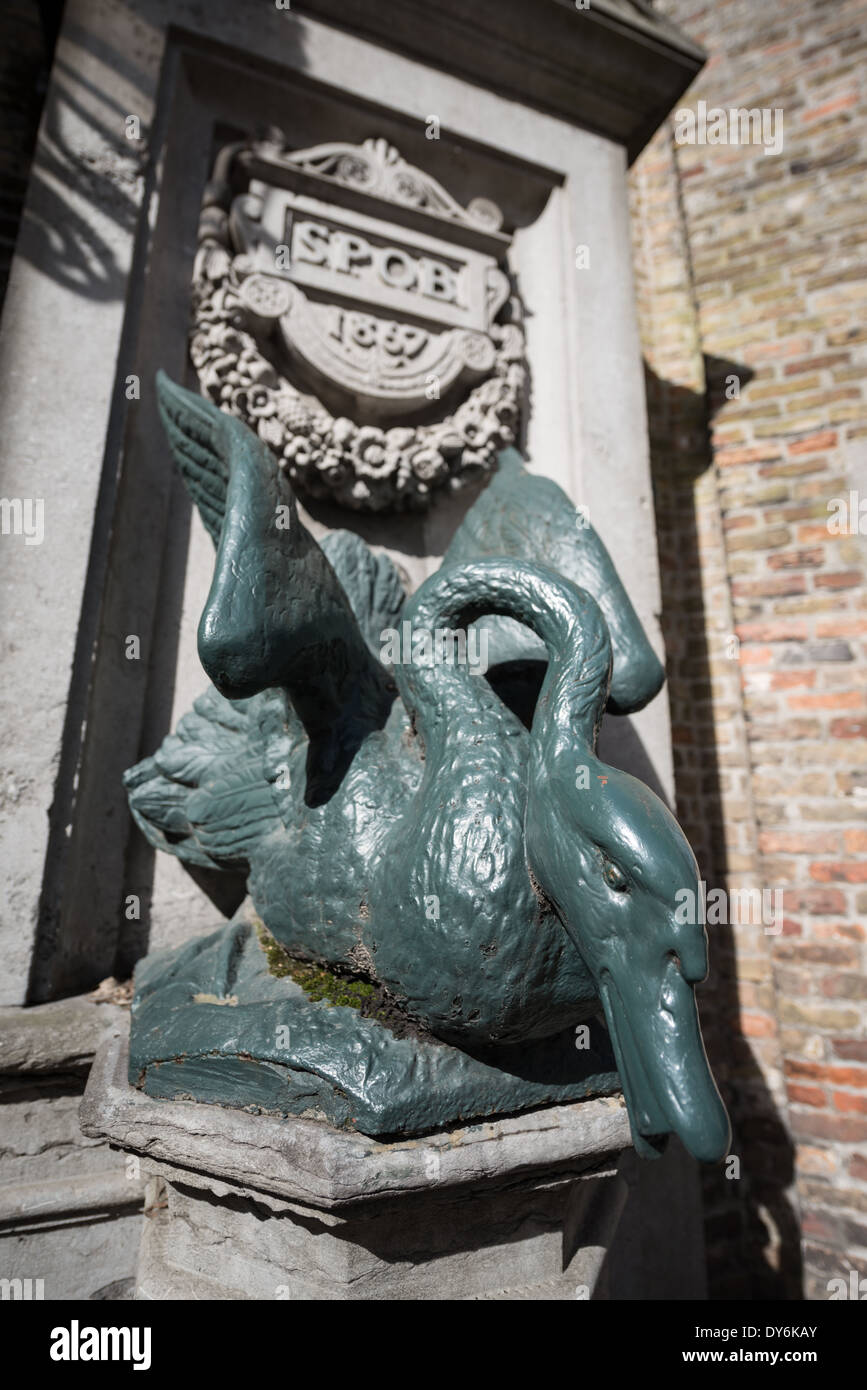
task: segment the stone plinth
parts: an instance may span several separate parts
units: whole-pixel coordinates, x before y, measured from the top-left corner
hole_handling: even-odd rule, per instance
[[[136,1297],[152,1299],[573,1299],[600,1296],[599,1273],[627,1193],[616,1166],[630,1143],[626,1110],[619,1098],[595,1099],[389,1144],[335,1129],[321,1121],[254,1114],[192,1102],[155,1100],[128,1086],[126,1040],[119,1031],[100,1049],[80,1112],[84,1132],[140,1157],[143,1171],[155,1181],[139,1262]]]

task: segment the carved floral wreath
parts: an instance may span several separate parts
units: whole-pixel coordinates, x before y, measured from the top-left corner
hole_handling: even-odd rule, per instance
[[[331,415],[315,397],[297,392],[264,355],[253,332],[254,318],[241,293],[247,258],[230,254],[223,225],[216,233],[214,223],[198,248],[193,281],[193,322],[189,349],[204,392],[225,411],[245,421],[273,449],[294,485],[311,496],[328,499],[357,510],[421,510],[428,506],[436,488],[460,489],[495,469],[498,452],[515,441],[526,380],[523,331],[516,322],[491,325],[490,334],[496,348],[493,374],[475,388],[453,414],[437,423],[384,429]]]

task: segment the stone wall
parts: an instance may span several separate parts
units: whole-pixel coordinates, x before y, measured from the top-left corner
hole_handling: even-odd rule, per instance
[[[830,527],[829,502],[867,484],[867,280],[863,200],[867,98],[860,76],[867,48],[867,6],[854,0],[664,1],[658,7],[707,48],[711,59],[679,107],[780,108],[785,139],[780,153],[765,153],[760,145],[679,143],[676,116],[661,129],[631,171],[634,248],[650,413],[679,815],[696,849],[708,888],[783,890],[784,922],[709,925],[714,979],[702,1002],[709,1049],[732,1112],[740,1171],[707,1179],[705,1197],[711,1297],[798,1295],[827,1299],[829,1279],[867,1270],[867,1166],[858,1148],[867,1140],[867,982],[864,977],[867,782],[864,540]]]
[[[0,304],[1,308],[12,260],[50,64],[51,53],[62,6],[47,0],[41,6],[34,0],[6,0],[0,12]]]
[[[0,1112],[4,1136],[0,1152],[0,1277],[30,1281],[35,1296],[50,1299],[81,1297],[112,1298],[123,1296],[133,1276],[139,1240],[144,1186],[137,1171],[105,1145],[83,1138],[78,1121],[78,1107],[95,1047],[104,1034],[123,1014],[117,1005],[79,998],[30,1010],[0,1009]],[[3,303],[21,219],[54,44],[62,10],[61,0],[6,0],[0,10],[0,309]],[[4,777],[4,793],[13,804],[17,795],[13,778]]]
[[[31,1297],[47,1299],[111,1299],[129,1296],[140,1240],[145,1181],[138,1163],[112,1151],[107,1144],[83,1137],[79,1124],[79,1106],[94,1053],[102,1040],[125,1027],[124,991],[107,988],[90,995],[26,1009],[0,1009],[0,1107],[3,1141],[0,1150],[0,1279],[30,1281]]]

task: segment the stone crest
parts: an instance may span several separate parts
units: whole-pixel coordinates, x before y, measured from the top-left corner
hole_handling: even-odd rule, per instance
[[[356,509],[423,508],[437,487],[459,487],[494,467],[497,453],[515,441],[525,383],[524,346],[519,307],[504,267],[510,238],[501,231],[502,215],[491,201],[476,198],[464,209],[435,179],[413,167],[381,139],[358,146],[334,143],[291,153],[275,135],[266,140],[227,147],[218,155],[206,195],[195,265],[191,354],[205,394],[250,425],[277,454],[295,484],[312,495],[331,498]]]

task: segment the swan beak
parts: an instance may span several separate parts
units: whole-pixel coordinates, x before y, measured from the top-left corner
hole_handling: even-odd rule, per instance
[[[728,1117],[710,1070],[701,1036],[694,991],[674,956],[668,956],[661,975],[652,981],[646,972],[636,972],[618,984],[609,969],[604,972],[600,981],[600,993],[627,1105],[636,1151],[643,1157],[657,1157],[664,1148],[667,1134],[674,1132],[697,1160],[716,1163],[727,1155],[731,1137]]]

